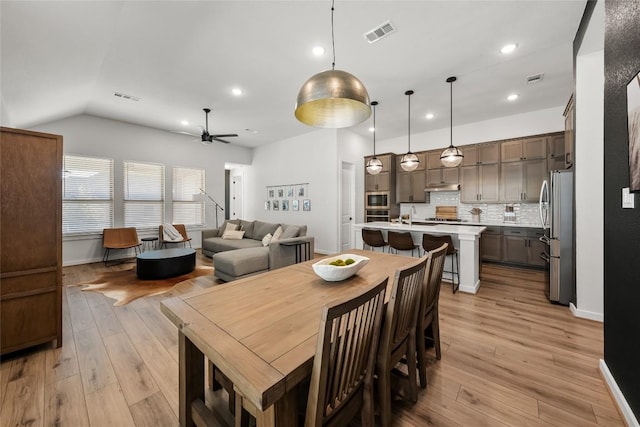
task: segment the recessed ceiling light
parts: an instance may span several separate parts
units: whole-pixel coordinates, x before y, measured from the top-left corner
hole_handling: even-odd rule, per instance
[[[184,126],[188,126],[189,124],[190,123],[186,120],[182,120],[180,123]]]
[[[233,88],[232,91],[232,92],[235,96],[239,96],[243,94],[243,91],[241,89],[237,88]]]
[[[375,130],[375,128],[373,127],[369,127],[369,132],[374,132]]]
[[[509,44],[508,44],[502,47],[500,51],[504,54],[509,54],[513,52],[517,48],[517,44],[513,43]]]
[[[518,99],[519,95],[515,93],[513,94],[508,95],[507,99],[510,101],[516,101],[514,100]]]
[[[434,118],[434,114],[432,113],[427,113],[425,117],[426,117],[426,119],[430,120]]]
[[[313,47],[312,51],[315,56],[321,56],[325,53],[325,49],[321,46],[317,46]]]

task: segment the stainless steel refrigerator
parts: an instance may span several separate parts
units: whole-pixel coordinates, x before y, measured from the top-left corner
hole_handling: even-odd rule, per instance
[[[541,188],[539,208],[542,227],[545,231],[545,236],[539,239],[547,244],[548,251],[542,256],[549,261],[549,280],[548,297],[551,302],[567,305],[575,300],[575,285],[573,259],[573,171],[569,170],[550,171],[549,179],[544,181]]]

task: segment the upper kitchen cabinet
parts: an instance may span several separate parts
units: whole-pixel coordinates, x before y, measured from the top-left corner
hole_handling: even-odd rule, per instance
[[[416,170],[409,172],[403,170],[400,165],[401,156],[396,156],[396,172],[397,194],[397,203],[423,203],[427,201],[426,195],[424,190],[426,180],[425,176],[426,170],[426,153],[422,152],[418,153],[415,153],[419,160],[419,165]]]
[[[558,134],[552,135],[547,138],[548,148],[548,170],[560,170],[565,169],[565,142],[564,133],[560,133]]]
[[[483,165],[460,167],[460,200],[464,203],[493,203],[499,201],[499,164]]]
[[[470,166],[484,164],[495,164],[500,162],[500,144],[497,142],[489,142],[480,144],[464,146],[459,147],[464,155],[463,161],[461,166]]]
[[[371,175],[365,171],[365,191],[390,191],[395,185],[395,159],[393,154],[385,154],[376,156],[382,163],[382,169],[380,173],[376,175]],[[367,156],[364,160],[364,165],[374,156]]]
[[[441,161],[440,158],[441,154],[444,149],[440,150],[438,150],[430,151],[426,152],[426,163],[427,169],[437,169],[444,168],[444,166]]]
[[[504,202],[534,202],[538,201],[540,189],[541,185],[547,174],[547,159],[505,163],[500,164],[501,170],[500,200]]]
[[[455,185],[459,183],[459,170],[458,166],[453,168],[430,169],[426,171],[426,186],[449,185]]]
[[[501,144],[501,162],[511,162],[529,160],[546,159],[547,155],[547,140],[546,136],[535,136],[537,137],[524,138],[512,140],[504,141]]]
[[[572,167],[574,161],[573,156],[574,158],[573,150],[574,152],[574,131],[575,127],[574,118],[574,98],[572,94],[568,103],[564,113],[565,120],[564,143],[565,156],[564,157],[565,168],[569,168]]]

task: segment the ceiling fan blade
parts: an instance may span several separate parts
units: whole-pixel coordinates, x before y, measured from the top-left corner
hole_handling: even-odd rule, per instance
[[[183,131],[170,131],[173,133],[187,135],[196,137],[200,137],[202,135],[189,132]]]
[[[228,141],[218,138],[214,136],[212,136],[212,140],[213,140],[224,143],[229,144],[230,144],[230,141]]]
[[[239,135],[235,134],[213,134],[212,137],[217,138],[232,137],[236,137]]]

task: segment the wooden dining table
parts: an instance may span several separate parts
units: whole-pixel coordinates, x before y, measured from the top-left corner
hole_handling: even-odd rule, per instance
[[[350,249],[347,253],[365,256],[371,259],[357,274],[343,281],[326,282],[314,273],[312,266],[316,259],[161,301],[162,312],[179,328],[179,416],[181,426],[194,426],[194,419],[199,419],[206,423],[210,414],[204,403],[205,387],[205,357],[229,378],[238,394],[257,410],[257,426],[295,426],[297,422],[297,386],[311,375],[322,308],[328,302],[353,296],[385,277],[390,277],[387,292],[388,299],[395,271],[415,262],[415,258],[369,251]]]

